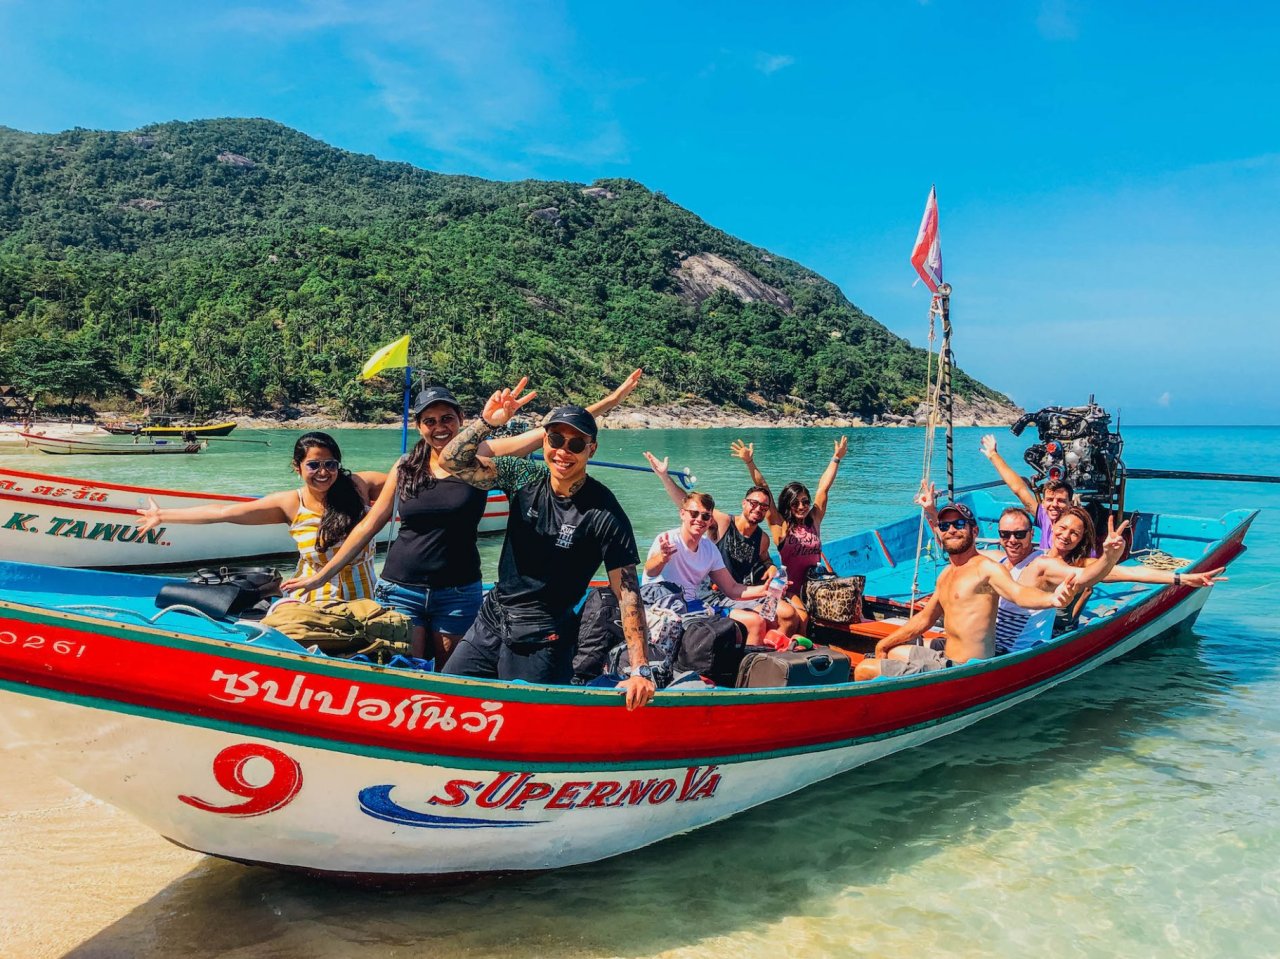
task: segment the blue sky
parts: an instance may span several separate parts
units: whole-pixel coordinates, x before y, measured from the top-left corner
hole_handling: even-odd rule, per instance
[[[0,2],[0,124],[43,133],[73,127],[128,129],[156,121],[224,116],[268,116],[340,147],[438,170],[504,179],[630,177],[662,192],[724,230],[803,263],[835,281],[852,301],[914,344],[925,341],[927,297],[907,261],[929,185],[938,183],[945,276],[952,285],[958,362],[1026,407],[1083,402],[1090,391],[1128,423],[1280,423],[1278,264],[1280,260],[1280,77],[1272,39],[1280,33],[1280,9],[1270,4],[1040,0],[777,4],[734,3],[416,2],[365,0],[260,4]]]

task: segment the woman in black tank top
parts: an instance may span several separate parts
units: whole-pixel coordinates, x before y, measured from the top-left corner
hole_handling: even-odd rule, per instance
[[[475,617],[483,595],[477,536],[489,494],[452,476],[439,462],[439,454],[462,428],[464,417],[458,401],[446,387],[432,385],[419,392],[412,414],[421,441],[392,467],[380,497],[350,534],[340,551],[314,576],[297,582],[294,588],[313,588],[326,582],[356,556],[388,523],[397,509],[403,523],[395,541],[391,544],[374,596],[381,604],[405,613],[413,620],[412,653],[417,657],[428,656],[428,636],[437,671],[443,667],[457,641],[466,633]],[[525,456],[542,445],[544,430],[540,427],[513,437],[490,438],[479,446],[480,457]],[[642,370],[637,370],[610,395],[587,409],[599,418],[616,406],[637,386]]]

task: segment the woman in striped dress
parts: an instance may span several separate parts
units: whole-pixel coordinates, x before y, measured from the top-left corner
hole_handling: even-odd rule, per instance
[[[313,575],[330,561],[380,492],[386,475],[378,472],[353,473],[341,467],[341,450],[332,436],[323,432],[308,432],[295,441],[291,468],[302,478],[302,488],[274,493],[252,501],[183,509],[161,508],[152,500],[147,508],[138,511],[143,518],[140,528],[143,532],[164,524],[204,524],[225,522],[246,525],[288,524],[291,535],[299,549],[299,561],[294,578]],[[373,569],[374,549],[370,543],[357,559],[327,582],[313,590],[295,594],[305,602],[373,598],[376,576]]]

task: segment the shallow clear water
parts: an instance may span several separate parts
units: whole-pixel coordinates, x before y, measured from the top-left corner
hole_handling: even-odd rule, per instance
[[[1264,507],[1227,582],[1218,587],[1195,626],[961,733],[853,772],[713,827],[607,862],[526,879],[450,891],[374,892],[356,890],[195,857],[178,878],[154,889],[141,880],[161,840],[93,804],[35,811],[40,863],[2,859],[12,896],[0,913],[58,925],[67,914],[58,892],[98,872],[140,896],[110,921],[78,934],[76,955],[431,956],[544,955],[804,956],[925,954],[958,955],[1280,955],[1280,636],[1273,613],[1280,596],[1280,486],[1145,481],[1130,485],[1130,506],[1211,516],[1238,507]],[[646,447],[694,470],[702,487],[733,511],[748,482],[727,445],[740,434],[756,440],[757,460],[776,488],[792,477],[815,483],[839,430],[604,432],[598,458],[638,464]],[[256,492],[289,486],[287,433],[266,449],[225,444],[199,457],[129,462],[13,455],[0,460],[15,467],[195,489]],[[826,539],[905,513],[920,474],[921,432],[853,430],[825,532]],[[1129,466],[1280,474],[1280,428],[1130,428],[1125,430]],[[676,517],[652,476],[599,470],[632,516],[642,548]],[[349,466],[385,469],[399,450],[398,434],[379,431],[338,432]],[[979,482],[993,475],[977,450],[981,429],[957,431],[957,482]],[[86,819],[116,831],[107,846],[80,828]],[[1012,462],[1022,444],[1002,430],[1001,447]],[[486,574],[493,572],[498,540],[485,545]]]

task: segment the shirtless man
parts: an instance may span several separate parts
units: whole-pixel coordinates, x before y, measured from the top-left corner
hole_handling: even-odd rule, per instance
[[[1012,469],[998,452],[995,435],[988,434],[981,439],[981,452],[988,458],[1010,490],[1034,518],[1034,523],[1039,528],[1038,548],[1046,550],[1052,545],[1053,527],[1064,512],[1072,503],[1074,492],[1070,484],[1061,480],[1045,483],[1039,501],[1027,482]]]
[[[1069,577],[1051,594],[1015,583],[1002,565],[976,551],[977,523],[972,511],[963,504],[949,504],[938,511],[937,532],[950,564],[939,577],[934,592],[924,607],[903,626],[877,643],[874,658],[864,659],[855,669],[856,680],[867,680],[882,676],[900,676],[942,669],[978,658],[991,658],[995,651],[995,629],[998,599],[1003,597],[1029,609],[1067,606],[1072,594],[1075,576]],[[947,639],[933,641],[943,647],[909,645],[937,622],[945,612]]]

